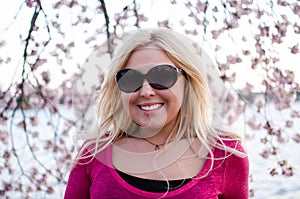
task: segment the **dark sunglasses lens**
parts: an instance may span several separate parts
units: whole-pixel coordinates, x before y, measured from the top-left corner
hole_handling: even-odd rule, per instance
[[[118,86],[121,91],[129,93],[135,92],[139,90],[142,86],[145,78],[147,79],[152,88],[160,90],[167,89],[173,86],[176,82],[178,78],[178,76],[176,68],[172,66],[168,65],[160,65],[153,68],[145,75],[144,75],[137,71],[132,69],[124,69],[120,71],[116,74],[116,81]]]
[[[143,81],[143,79],[142,75],[138,72],[134,70],[129,69],[125,69],[120,71],[116,74],[116,81],[118,86],[121,91],[129,93],[134,92],[140,89],[142,85]]]
[[[177,72],[175,68],[171,66],[167,65],[161,65],[156,67],[155,67],[149,71],[147,79],[152,87],[159,90],[167,89],[173,86],[176,82],[178,77],[177,76]]]

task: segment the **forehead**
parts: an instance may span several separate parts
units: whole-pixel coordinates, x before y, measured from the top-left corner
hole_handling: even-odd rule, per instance
[[[147,47],[143,48],[139,48],[132,52],[125,66],[125,68],[137,68],[144,67],[149,68],[146,66],[152,67],[159,64],[167,64],[174,65],[174,64],[169,58],[167,55],[162,49],[150,47]]]

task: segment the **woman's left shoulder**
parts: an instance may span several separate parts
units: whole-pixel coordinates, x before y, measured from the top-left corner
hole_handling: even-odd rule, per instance
[[[235,149],[236,149],[242,152],[245,152],[245,150],[242,143],[242,140],[238,138],[226,137],[221,137],[221,139],[225,146]]]
[[[221,138],[220,136],[216,142],[215,147],[218,150],[214,151],[219,154],[219,153],[224,154],[224,152],[226,156],[233,154],[236,156],[240,157],[242,158],[247,157],[247,153],[242,143],[241,139],[233,137],[227,136],[222,136]]]

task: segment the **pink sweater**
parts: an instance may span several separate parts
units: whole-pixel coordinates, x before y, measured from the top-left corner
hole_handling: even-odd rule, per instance
[[[103,152],[106,156],[98,156],[87,164],[77,164],[72,170],[70,174],[65,194],[65,199],[112,199],[125,199],[160,198],[164,195],[164,198],[193,199],[215,199],[219,198],[226,199],[248,199],[248,183],[249,165],[248,158],[242,158],[232,155],[223,160],[215,160],[214,162],[212,171],[210,171],[208,175],[204,176],[210,168],[212,161],[208,158],[204,166],[195,179],[193,179],[182,187],[167,193],[156,193],[144,191],[136,188],[125,182],[111,165],[111,146]],[[226,141],[225,144],[230,147],[235,147],[240,151],[244,152],[243,148],[237,141]],[[225,151],[215,148],[213,151],[215,158],[224,157]]]

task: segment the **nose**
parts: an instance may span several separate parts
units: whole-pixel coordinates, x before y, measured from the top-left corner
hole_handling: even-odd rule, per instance
[[[148,98],[155,95],[155,92],[153,88],[152,88],[147,80],[144,80],[144,82],[140,90],[140,96],[142,96],[146,98]]]

